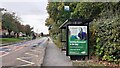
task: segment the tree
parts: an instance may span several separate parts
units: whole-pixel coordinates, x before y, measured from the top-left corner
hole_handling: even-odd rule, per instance
[[[26,35],[30,35],[31,33],[32,27],[31,29],[30,25],[22,25],[20,21],[20,18],[14,15],[16,14],[13,12],[14,13],[6,12],[4,14],[3,12],[2,19],[2,29],[8,30],[9,35],[10,37],[10,33],[13,31],[14,31],[16,35],[16,33],[19,34],[17,33],[22,32],[26,34]],[[4,10],[2,7],[0,10],[0,12]]]
[[[99,2],[96,3],[92,2],[84,2],[70,3],[63,2],[65,3],[55,2],[49,2],[48,7],[47,5],[47,9],[49,16],[50,17],[46,19],[46,24],[47,26],[51,26],[50,33],[54,40],[56,41],[58,38],[60,34],[59,31],[59,27],[65,20],[70,19],[80,19],[78,18],[87,19],[92,19],[95,21],[91,22],[90,27],[90,45],[91,48],[90,48],[95,54],[95,56],[97,56],[101,58],[102,60],[111,61],[116,61],[120,58],[119,53],[120,55],[120,47],[119,43],[120,43],[119,39],[120,33],[119,28],[120,24],[118,23],[120,19],[120,2],[110,2],[105,3]],[[70,11],[68,12],[64,11],[64,6],[66,5],[70,7]],[[57,42],[57,46],[60,41],[58,40]]]
[[[32,27],[31,29],[30,25],[26,25],[24,26],[26,35],[30,35],[31,33]]]
[[[2,29],[4,29],[8,30],[10,36],[11,31],[16,30],[17,29],[14,22],[14,16],[11,14],[7,12],[8,13],[4,13],[2,17]]]

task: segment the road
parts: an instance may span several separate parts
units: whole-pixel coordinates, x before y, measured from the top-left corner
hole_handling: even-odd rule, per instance
[[[47,43],[47,38],[45,37],[38,39],[25,42],[12,45],[0,47],[0,59],[2,59],[2,64],[0,65],[5,66],[40,66],[42,63],[44,56],[43,58],[44,54],[45,48],[47,44],[46,41]]]

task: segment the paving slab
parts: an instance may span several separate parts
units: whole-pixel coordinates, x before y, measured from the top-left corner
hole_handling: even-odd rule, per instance
[[[60,49],[55,45],[51,39],[50,39],[47,46],[44,59],[43,61],[43,65],[41,66],[72,66],[72,62]]]

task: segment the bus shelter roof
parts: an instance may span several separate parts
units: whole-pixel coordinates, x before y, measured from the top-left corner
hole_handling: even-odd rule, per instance
[[[69,19],[67,20],[58,28],[62,29],[66,29],[67,25],[72,24],[76,24],[87,25],[93,20],[91,19]]]

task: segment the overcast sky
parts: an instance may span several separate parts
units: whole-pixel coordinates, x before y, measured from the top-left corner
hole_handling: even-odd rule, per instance
[[[17,16],[21,18],[22,22],[22,24],[28,24],[32,27],[34,27],[34,31],[38,33],[44,32],[46,35],[48,32],[48,27],[45,26],[45,21],[47,17],[48,19],[47,9],[46,11],[47,3],[48,3],[47,0],[18,0],[20,1],[16,0],[0,0],[0,8],[6,8],[7,10],[11,12],[15,12],[17,15]]]

